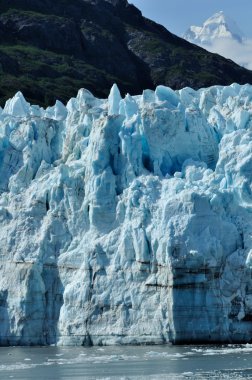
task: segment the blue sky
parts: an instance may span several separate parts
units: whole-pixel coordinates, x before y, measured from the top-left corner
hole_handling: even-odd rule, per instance
[[[252,14],[252,0],[127,0],[131,3],[135,4],[142,12],[145,16],[154,20],[166,26],[168,30],[178,35],[183,34],[190,25],[201,25],[209,17],[216,12],[221,10],[235,21],[247,37],[252,37],[252,24],[251,20]]]

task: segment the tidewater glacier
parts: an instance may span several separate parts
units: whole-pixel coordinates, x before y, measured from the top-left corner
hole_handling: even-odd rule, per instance
[[[196,91],[187,87],[177,92],[159,85],[155,91],[145,90],[142,95],[122,97],[116,85],[112,88],[108,99],[97,99],[87,90],[83,89],[64,106],[60,101],[45,110],[27,103],[22,94],[17,93],[0,112],[0,345],[33,345],[37,344],[88,345],[206,342],[250,342],[252,338],[252,86],[234,84],[228,87],[216,86]]]

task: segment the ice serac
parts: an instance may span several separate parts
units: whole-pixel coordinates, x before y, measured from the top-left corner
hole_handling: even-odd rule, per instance
[[[121,97],[117,86],[113,86],[108,100],[97,99],[87,90],[83,89],[65,106],[58,101],[54,107],[44,110],[28,104],[20,93],[7,102],[0,115],[0,345],[53,344],[67,345],[206,342],[250,342],[252,338],[252,86],[235,84],[229,87],[217,86],[196,91],[186,87],[178,92],[160,85],[155,91],[145,90],[142,95]]]

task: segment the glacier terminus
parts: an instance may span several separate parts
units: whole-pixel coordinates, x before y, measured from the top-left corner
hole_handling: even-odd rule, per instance
[[[252,342],[252,86],[234,84],[228,87],[216,86],[195,91],[189,87],[176,91],[160,85],[155,91],[145,90],[142,95],[122,97],[116,85],[112,88],[108,99],[97,99],[87,90],[81,88],[76,98],[70,99],[66,107],[58,100],[54,106],[46,109],[30,105],[19,92],[0,111],[0,345],[91,345],[220,342]]]

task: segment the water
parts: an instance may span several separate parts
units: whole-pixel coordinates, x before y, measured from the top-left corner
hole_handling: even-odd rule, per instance
[[[252,345],[209,346],[146,346],[138,347],[130,346],[126,347],[64,348],[52,347],[30,348],[16,347],[0,348],[0,380],[10,379],[39,380],[80,380],[91,379],[116,380],[120,379],[125,380],[161,380],[165,379],[174,380],[232,379],[236,380],[247,379],[252,379]]]

